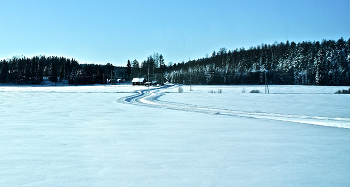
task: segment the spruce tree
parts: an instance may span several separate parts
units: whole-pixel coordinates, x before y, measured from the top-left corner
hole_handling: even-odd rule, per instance
[[[131,74],[133,78],[139,78],[140,74],[139,76],[140,67],[139,62],[135,59],[132,64]]]
[[[5,59],[3,62],[2,60],[1,66],[0,81],[2,83],[8,83],[9,79],[8,81],[9,71],[8,63]]]
[[[131,65],[130,60],[127,61],[126,74],[126,78],[128,81],[132,78],[130,77],[132,72],[132,68]]]

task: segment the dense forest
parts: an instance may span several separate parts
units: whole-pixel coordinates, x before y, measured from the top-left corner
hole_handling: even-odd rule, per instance
[[[87,64],[80,64],[74,59],[68,59],[64,57],[50,56],[49,57],[43,56],[36,56],[31,58],[21,57],[14,57],[11,59],[0,61],[0,83],[25,84],[41,84],[46,80],[54,83],[63,82],[74,85],[91,84],[104,84],[116,78],[125,79],[125,67],[116,67],[109,63],[105,65]]]
[[[140,63],[136,59],[131,62],[128,59],[126,67],[117,67],[108,62],[106,65],[88,64],[80,64],[74,59],[68,59],[64,57],[50,56],[36,56],[31,58],[21,57],[14,57],[10,59],[0,61],[0,83],[25,84],[41,84],[45,81],[50,81],[54,83],[60,82],[64,82],[75,85],[88,84],[101,84],[112,83],[118,80],[129,82],[134,77],[144,77],[148,81],[155,81],[160,84],[167,82],[181,84],[206,84],[211,85],[220,84],[224,85],[239,84],[267,84],[302,85],[350,85],[350,38],[346,41],[342,38],[337,41],[331,40],[324,40],[321,42],[305,42],[297,43],[288,41],[284,43],[265,44],[247,49],[241,48],[242,49],[229,50],[222,48],[217,52],[212,52],[211,56],[207,55],[203,58],[174,64],[170,63],[166,67],[164,58],[162,54],[155,53],[147,57],[147,59]]]
[[[271,84],[300,85],[350,85],[350,39],[346,41],[342,38],[337,41],[329,40],[324,40],[321,42],[308,42],[294,43],[296,42],[277,43],[270,45],[265,44],[247,49],[241,48],[232,51],[222,47],[218,52],[214,51],[210,57],[209,56],[196,60],[191,60],[187,62],[175,63],[167,68],[167,77],[169,82],[183,84],[262,84],[266,83]]]

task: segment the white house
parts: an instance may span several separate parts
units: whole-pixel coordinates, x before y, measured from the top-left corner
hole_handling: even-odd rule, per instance
[[[133,86],[136,85],[144,85],[145,81],[145,79],[143,78],[133,78],[132,81]]]

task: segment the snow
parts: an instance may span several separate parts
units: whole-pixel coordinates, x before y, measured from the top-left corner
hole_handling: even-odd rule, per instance
[[[187,86],[183,86],[185,93],[178,93],[178,85],[158,88],[139,86],[120,85],[106,86],[98,86],[22,87],[0,86],[0,186],[7,186],[348,186],[350,170],[350,128],[349,95],[332,94],[336,91],[345,87],[287,86],[270,86],[270,94],[253,94],[248,91],[256,89],[264,92],[264,86],[192,86],[193,91]],[[216,93],[219,88],[223,93]],[[247,92],[242,93],[243,87]]]
[[[164,91],[170,92],[161,97],[161,101],[171,101],[179,105],[179,103],[185,103],[186,105],[206,107],[206,109],[211,108],[227,110],[244,115],[248,115],[255,118],[270,118],[288,121],[295,121],[328,126],[334,126],[346,128],[350,128],[350,114],[349,110],[350,96],[342,94],[338,95],[333,94],[340,89],[347,89],[347,87],[328,87],[306,86],[270,86],[270,94],[258,94],[248,93],[252,90],[260,90],[261,93],[264,93],[264,86],[209,86],[205,87],[201,86],[192,86],[192,91],[188,87],[184,89],[188,92],[180,97],[171,96],[176,92],[174,87],[172,91]],[[245,93],[241,93],[244,88]],[[210,94],[213,90],[216,92]],[[219,89],[222,93],[218,93]]]
[[[132,81],[134,83],[138,83],[136,82],[141,83],[144,81],[144,78],[133,78]]]

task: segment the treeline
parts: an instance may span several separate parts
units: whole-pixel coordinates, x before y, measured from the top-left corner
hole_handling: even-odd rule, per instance
[[[203,58],[180,63],[165,65],[164,58],[162,54],[155,53],[140,63],[135,59],[132,63],[128,60],[126,67],[116,67],[109,63],[105,65],[87,64],[80,64],[74,59],[69,59],[64,57],[50,56],[36,56],[31,58],[21,57],[14,57],[10,59],[0,61],[0,83],[25,84],[40,84],[46,80],[56,83],[59,82],[66,82],[70,84],[103,84],[120,80],[130,81],[135,77],[144,77],[148,81],[155,81],[161,84],[168,82],[180,84],[225,84],[229,85],[234,84],[266,84],[303,85],[350,85],[350,38],[346,41],[342,38],[337,41],[331,40],[324,40],[321,42],[309,42],[294,43],[296,42],[277,43],[270,45],[265,44],[247,49],[242,48],[228,51],[225,47]]]
[[[141,64],[135,59],[130,65],[131,69],[131,73],[129,77],[127,72],[127,77],[133,78],[131,77],[137,78],[142,77],[146,79],[146,80],[150,82],[155,81],[160,84],[164,84],[166,81],[166,72],[167,68],[165,64],[163,55],[158,53],[154,53],[153,55],[149,55],[146,60],[144,60]],[[127,68],[128,70],[128,66],[127,64]]]
[[[226,48],[222,48],[217,52],[214,51],[210,57],[209,56],[196,60],[191,60],[187,62],[175,63],[167,68],[167,77],[169,82],[183,84],[264,84],[265,80],[269,84],[302,85],[350,85],[350,39],[346,41],[342,38],[337,41],[331,40],[324,40],[321,42],[309,42],[294,43],[296,42],[277,43],[270,45],[265,44],[247,49],[242,48],[227,52]]]
[[[125,78],[125,67],[116,67],[109,63],[105,65],[87,64],[79,64],[77,60],[63,57],[51,56],[36,56],[31,58],[21,57],[14,57],[11,59],[0,61],[0,83],[25,84],[41,84],[45,79],[54,83],[62,82],[66,82],[70,84],[105,84],[109,80],[117,78]]]

